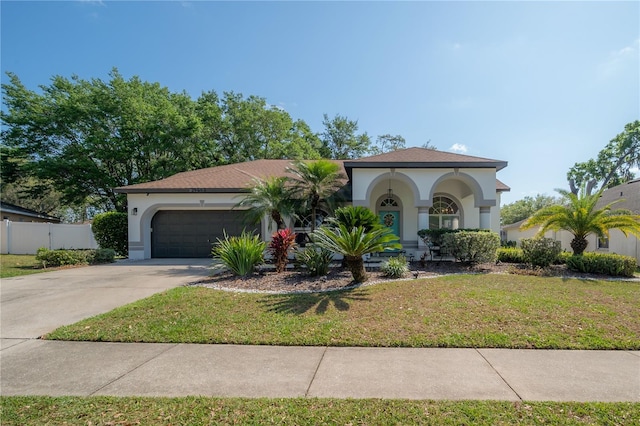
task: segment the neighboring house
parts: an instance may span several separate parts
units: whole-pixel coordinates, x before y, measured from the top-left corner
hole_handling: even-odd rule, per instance
[[[625,237],[623,233],[617,230],[611,230],[609,239],[604,241],[599,240],[594,234],[587,237],[589,244],[586,251],[612,253],[635,257],[640,265],[640,240],[632,235]],[[640,214],[640,178],[605,190],[595,208],[600,208],[617,200],[623,200],[612,205],[612,209],[626,209],[635,214]],[[538,227],[525,230],[519,230],[524,220],[516,223],[503,226],[502,229],[507,241],[514,241],[518,243],[523,238],[533,238],[538,231]],[[560,241],[562,249],[571,252],[570,242],[574,238],[568,231],[547,231],[545,237]]]
[[[61,222],[60,218],[50,216],[46,214],[4,202],[0,202],[0,217],[4,220],[8,220],[14,222],[40,222],[59,223]]]
[[[420,148],[410,148],[355,160],[335,160],[347,177],[344,188],[347,204],[367,207],[379,215],[381,221],[393,229],[408,252],[424,249],[424,245],[417,235],[419,228],[482,228],[499,232],[500,208],[500,194],[510,189],[496,178],[497,172],[507,166],[507,162]],[[242,211],[233,208],[241,199],[254,178],[289,175],[285,169],[292,166],[292,161],[264,159],[180,173],[162,180],[118,188],[116,192],[127,193],[129,218],[129,258],[144,259],[155,257],[206,257],[210,255],[211,245],[225,233],[236,236],[245,228],[254,228],[244,223]],[[257,231],[267,241],[273,228],[265,217]]]

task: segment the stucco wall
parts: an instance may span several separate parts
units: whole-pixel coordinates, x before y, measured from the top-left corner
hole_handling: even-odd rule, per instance
[[[640,241],[632,235],[626,237],[618,230],[614,230],[610,231],[609,248],[598,249],[595,235],[591,235],[587,236],[588,244],[586,251],[591,252],[595,252],[617,254],[634,257],[640,265]],[[573,252],[570,245],[573,235],[567,231],[549,231],[544,234],[545,238],[550,238],[561,242],[561,248],[565,251]],[[520,246],[520,240],[524,238],[533,238],[536,234],[539,228],[537,227],[526,230],[520,230],[517,228],[512,228],[506,227],[508,241],[516,241]]]
[[[165,194],[152,193],[148,194],[128,194],[128,209],[129,219],[128,223],[129,247],[129,259],[146,259],[151,257],[151,222],[156,212],[162,210],[229,210],[242,199],[242,194],[235,193],[215,194],[210,193],[176,194]],[[261,228],[262,235],[266,235],[267,224],[263,223]],[[136,213],[134,216],[134,209],[137,209]]]

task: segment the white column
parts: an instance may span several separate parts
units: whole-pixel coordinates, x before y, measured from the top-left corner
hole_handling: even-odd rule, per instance
[[[479,208],[480,212],[480,229],[491,229],[491,217],[490,210],[491,212],[491,207],[481,207]]]
[[[418,207],[418,230],[427,229],[429,228],[429,207]],[[422,238],[418,237],[418,247],[421,249],[425,249],[426,245],[422,239]]]

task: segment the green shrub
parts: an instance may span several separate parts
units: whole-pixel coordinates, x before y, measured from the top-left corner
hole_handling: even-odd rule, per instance
[[[388,260],[383,262],[380,266],[380,270],[384,275],[385,277],[392,278],[401,278],[410,271],[405,256],[401,255],[396,256],[398,257],[393,257]]]
[[[571,270],[579,272],[598,274],[602,274],[612,276],[619,276],[632,277],[638,265],[636,259],[632,257],[613,254],[607,254],[588,252],[582,255],[572,256],[568,257],[566,261],[567,267]]]
[[[295,234],[288,228],[286,229],[280,229],[272,234],[272,239],[269,244],[269,252],[271,255],[276,268],[276,272],[279,273],[284,271],[288,262],[288,256],[295,243]]]
[[[75,250],[63,249],[51,250],[44,248],[38,248],[36,255],[36,260],[40,262],[45,267],[56,267],[68,265],[94,264],[99,263],[106,263],[113,262],[115,257],[115,252],[111,249],[85,250]]]
[[[431,244],[437,246],[441,246],[443,243],[443,239],[444,235],[452,233],[463,232],[491,232],[490,230],[472,229],[462,228],[458,229],[440,228],[434,229],[423,229],[418,231],[418,235],[427,245]]]
[[[574,255],[573,254],[572,252],[565,251],[561,251],[558,255],[557,259],[555,260],[554,264],[562,265],[567,263],[567,259]]]
[[[305,270],[308,275],[313,276],[323,276],[328,274],[331,261],[333,260],[333,253],[328,250],[322,248],[318,248],[312,245],[308,245],[306,248],[297,251],[295,255],[295,263],[297,267]]]
[[[442,238],[443,242],[442,244],[457,261],[474,264],[489,262],[495,262],[497,258],[497,251],[500,246],[500,238],[497,233],[482,231],[470,231],[465,230],[457,232],[445,233]]]
[[[119,255],[124,256],[128,256],[128,218],[126,213],[112,211],[96,215],[93,220],[92,226],[92,230],[95,238],[101,248],[111,248]]]
[[[497,252],[497,260],[503,263],[525,263],[524,259],[524,255],[522,249],[518,248],[506,247],[500,247]]]
[[[44,248],[38,248],[36,255],[36,260],[42,263],[43,267],[56,267],[68,265],[87,264],[89,263],[85,251],[73,250],[51,250]]]
[[[114,262],[115,258],[115,251],[112,249],[98,249],[93,251],[94,253],[92,259],[90,263],[94,264],[103,263],[110,263]]]
[[[225,267],[230,270],[236,275],[245,276],[252,274],[256,267],[264,261],[263,253],[266,247],[266,243],[260,240],[259,236],[244,231],[240,236],[234,236],[230,237],[225,233],[223,240],[218,239],[213,248],[212,253],[214,261],[214,268]]]
[[[539,237],[537,238],[523,238],[521,241],[521,245],[525,263],[526,263],[535,267],[547,267],[556,261],[561,251],[561,242],[549,238]]]
[[[334,212],[334,217],[330,219],[331,222],[336,223],[342,223],[349,229],[360,226],[364,227],[366,232],[368,232],[372,230],[381,228],[383,226],[380,222],[379,217],[374,212],[367,208],[362,206],[347,206],[338,208]]]

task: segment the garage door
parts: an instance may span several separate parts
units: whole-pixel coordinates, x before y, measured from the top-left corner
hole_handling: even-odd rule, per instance
[[[222,239],[225,231],[229,235],[240,235],[245,227],[251,231],[256,231],[245,224],[241,212],[235,211],[159,211],[154,216],[152,222],[152,258],[200,258],[211,257],[212,244],[216,242],[218,238]]]

